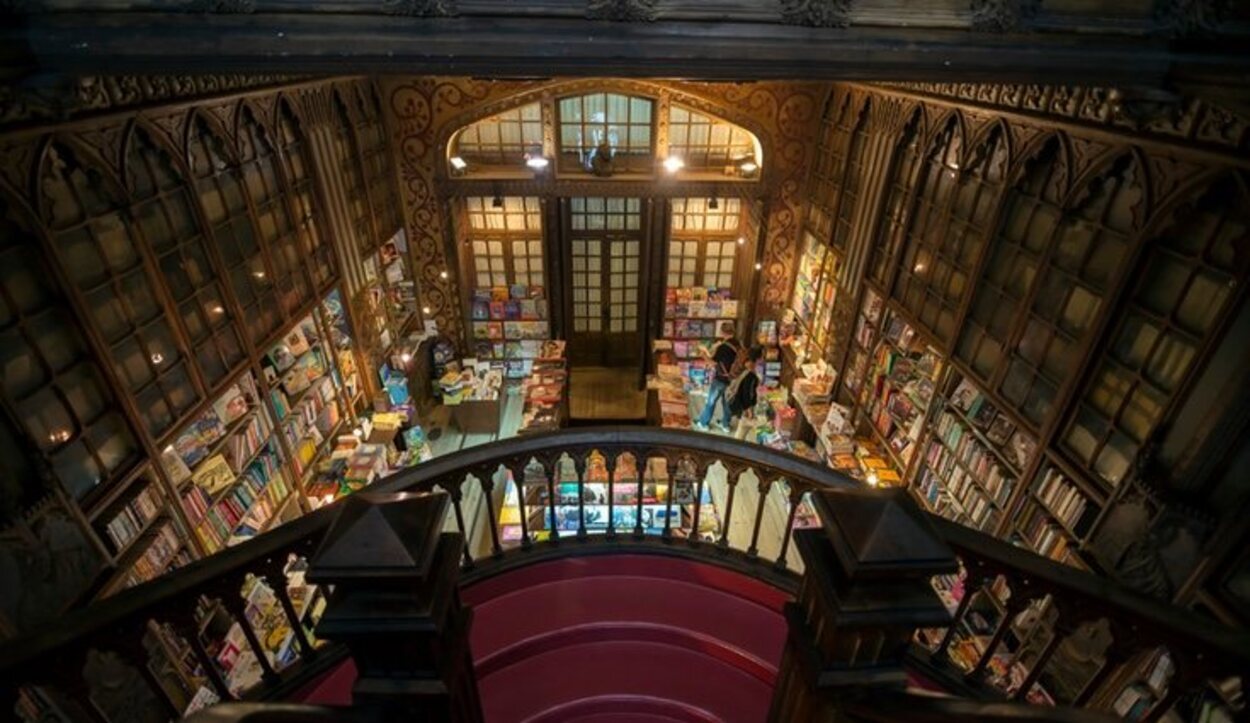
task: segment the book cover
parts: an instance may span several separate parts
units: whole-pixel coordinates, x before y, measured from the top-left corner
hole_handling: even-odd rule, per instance
[[[225,458],[222,454],[215,454],[202,462],[193,472],[192,479],[197,486],[203,489],[210,495],[215,495],[231,485],[235,479],[235,473]]]

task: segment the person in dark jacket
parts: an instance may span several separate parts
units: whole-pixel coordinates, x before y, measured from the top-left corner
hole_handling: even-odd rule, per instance
[[[750,416],[757,402],[757,390],[760,379],[758,374],[757,365],[763,355],[763,349],[759,346],[754,346],[748,351],[746,367],[743,371],[741,380],[737,382],[737,387],[729,401],[729,410],[732,417]]]

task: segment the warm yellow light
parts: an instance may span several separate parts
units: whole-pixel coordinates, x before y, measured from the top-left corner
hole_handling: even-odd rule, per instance
[[[462,171],[466,168],[468,164],[462,157],[458,156],[454,156],[450,158],[450,163],[454,169],[458,171]]]
[[[663,162],[663,166],[668,174],[674,174],[681,170],[685,165],[684,161],[679,157],[675,156],[668,156]]]

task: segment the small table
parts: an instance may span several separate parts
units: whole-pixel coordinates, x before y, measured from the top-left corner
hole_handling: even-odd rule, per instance
[[[482,433],[493,434],[498,432],[502,408],[501,395],[491,400],[464,400],[460,404],[447,406],[451,413],[451,421],[464,433]]]

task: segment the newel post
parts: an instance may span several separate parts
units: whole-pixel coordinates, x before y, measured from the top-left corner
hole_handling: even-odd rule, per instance
[[[378,720],[416,720],[443,723],[482,723],[482,714],[469,646],[471,611],[460,604],[457,585],[463,541],[461,533],[442,531],[449,500],[445,493],[360,493],[347,497],[310,565],[309,580],[335,586],[316,631],[318,636],[347,645],[359,674],[353,689],[353,707],[372,714]]]
[[[903,687],[907,681],[902,661],[915,629],[948,625],[951,617],[929,583],[932,576],[957,571],[957,558],[903,488],[885,490],[833,489],[814,494],[812,498],[822,522],[822,528],[795,531],[794,541],[806,567],[797,600],[786,605],[788,635],[768,719],[770,723],[837,720],[836,701],[841,697],[870,694],[873,689]]]

